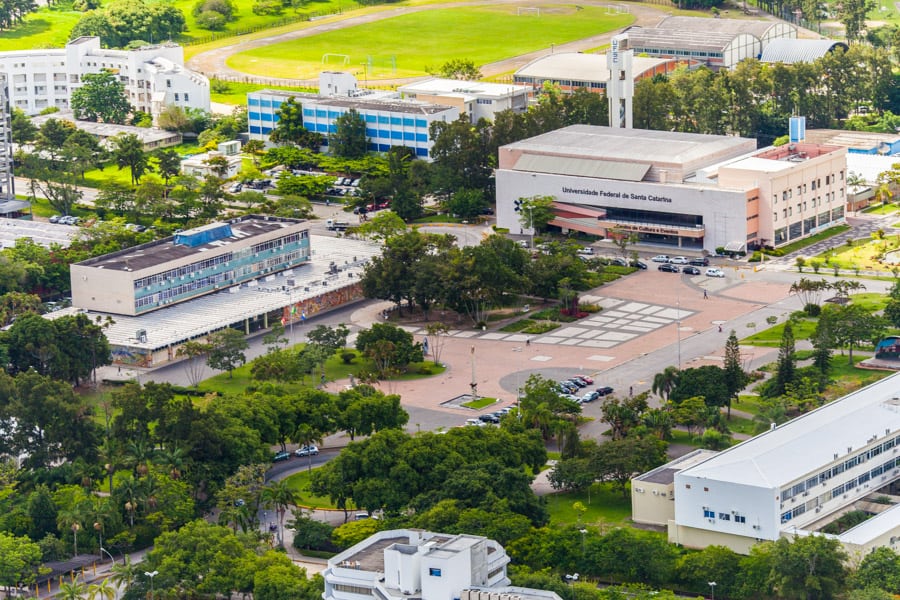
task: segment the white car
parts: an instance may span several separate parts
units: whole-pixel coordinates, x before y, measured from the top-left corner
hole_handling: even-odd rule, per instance
[[[705,275],[708,277],[724,278],[725,276],[724,272],[720,269],[716,268],[710,268],[705,271]]]
[[[311,456],[315,456],[319,454],[319,448],[315,445],[311,445],[307,446],[302,446],[295,450],[294,454],[299,457]]]
[[[667,255],[658,255],[651,258],[652,262],[661,263],[668,263],[670,259],[671,258]]]
[[[681,256],[677,256],[669,259],[669,262],[672,264],[686,265],[689,263],[689,259],[687,257]]]
[[[582,247],[577,250],[578,255],[592,256],[593,254],[593,248],[590,246],[585,246],[587,247]]]
[[[486,423],[477,418],[468,418],[465,423],[466,426],[483,427],[487,425]]]

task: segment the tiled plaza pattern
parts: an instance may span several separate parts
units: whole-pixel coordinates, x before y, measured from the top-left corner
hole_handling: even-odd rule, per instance
[[[599,296],[582,296],[580,300],[585,304],[595,304],[602,307],[602,311],[579,321],[575,324],[564,324],[559,328],[542,335],[536,336],[521,333],[487,332],[452,330],[448,333],[450,337],[512,342],[520,344],[530,340],[532,343],[604,349],[611,348],[642,335],[683,320],[693,315],[695,311],[690,311],[674,307]],[[414,335],[425,335],[424,328],[403,325],[403,329]],[[607,357],[598,356],[589,358],[601,360]]]

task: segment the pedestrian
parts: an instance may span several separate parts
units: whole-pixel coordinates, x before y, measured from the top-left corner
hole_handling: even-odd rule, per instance
[[[706,289],[704,289],[703,293],[703,297],[704,299],[708,299],[708,293]]]
[[[721,333],[723,331],[723,327],[720,323],[718,326],[718,331]]]
[[[526,346],[530,346],[530,338],[526,338]]]
[[[629,397],[633,396],[633,386],[629,386]]]

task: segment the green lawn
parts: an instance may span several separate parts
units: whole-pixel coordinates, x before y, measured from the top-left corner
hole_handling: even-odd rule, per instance
[[[463,406],[476,410],[480,410],[498,402],[498,398],[488,397],[483,397],[469,402],[463,403]]]
[[[240,71],[278,77],[313,78],[324,68],[350,70],[365,78],[425,76],[427,67],[434,67],[462,55],[480,65],[623,27],[633,22],[633,15],[608,16],[602,7],[578,7],[574,4],[544,7],[540,16],[517,16],[517,5],[441,9],[405,15],[305,38],[262,47],[231,56],[228,65]],[[339,58],[323,64],[324,54],[339,54],[348,56],[346,63]]]
[[[867,311],[872,312],[883,310],[889,301],[889,297],[885,294],[874,292],[866,292],[851,295],[852,304],[859,305],[866,309]]]
[[[782,322],[756,333],[741,340],[741,344],[748,345],[770,347],[779,347],[784,329],[785,322]],[[817,321],[814,319],[805,319],[792,322],[793,333],[795,340],[799,340],[808,339],[813,333],[815,329]]]
[[[609,526],[625,525],[631,514],[631,503],[628,496],[623,496],[619,490],[613,490],[611,484],[602,484],[596,483],[591,486],[590,491],[579,492],[575,493],[563,492],[547,495],[547,507],[550,514],[551,524],[573,524],[578,522],[579,516],[577,511],[573,507],[574,502],[580,502],[588,509],[581,517],[581,522],[586,525]]]
[[[234,370],[231,377],[225,372],[206,379],[199,384],[198,389],[218,392],[224,394],[236,394],[243,393],[247,387],[256,383],[251,376],[251,362]],[[325,364],[326,380],[331,381],[348,379],[351,374],[357,376],[360,371],[371,370],[372,365],[370,360],[362,358],[357,351],[352,350],[356,356],[351,364],[345,364],[338,354],[328,359]],[[421,363],[414,363],[409,366],[408,372],[391,379],[397,381],[418,379],[443,373],[446,368],[429,361],[425,361]],[[307,376],[303,381],[290,384],[282,384],[288,389],[299,389],[317,382],[318,374],[313,377]]]
[[[316,496],[309,491],[310,477],[310,472],[307,468],[293,474],[284,479],[289,488],[296,493],[296,504],[305,508],[336,508],[328,496]],[[298,465],[305,462],[305,458],[295,458],[291,460]]]
[[[72,7],[69,2],[52,9],[43,6],[37,11],[26,16],[22,24],[10,30],[0,33],[0,51],[7,51],[40,48],[62,48],[68,40],[70,32],[81,17],[83,13],[64,9]]]
[[[838,265],[841,269],[886,270],[894,265],[879,262],[879,255],[900,248],[900,235],[888,235],[882,240],[878,240],[866,238],[853,241],[852,245],[843,244],[832,250],[819,254],[816,258],[826,263],[826,269],[831,265]]]
[[[229,82],[215,80],[211,87],[220,89],[216,92],[211,92],[211,101],[225,104],[245,106],[247,101],[246,97],[247,93],[264,89],[282,90],[286,91],[307,92],[317,93],[317,89],[292,87],[270,86],[249,83]],[[217,86],[227,86],[227,90],[222,87]]]
[[[863,212],[868,214],[872,214],[883,215],[893,214],[900,211],[900,207],[894,204],[878,204],[878,205],[867,207]]]
[[[778,248],[786,254],[805,248],[818,242],[843,233],[850,229],[850,225],[838,225],[801,240],[786,245]]]

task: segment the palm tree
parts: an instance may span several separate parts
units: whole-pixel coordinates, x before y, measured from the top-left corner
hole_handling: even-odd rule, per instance
[[[116,587],[111,583],[109,577],[96,584],[92,584],[88,586],[88,600],[115,600],[117,593]]]
[[[655,374],[652,386],[652,392],[657,395],[668,401],[669,396],[677,384],[680,372],[678,368],[674,366],[667,366],[663,372]]]
[[[122,588],[127,591],[137,578],[138,574],[142,570],[139,564],[132,563],[129,556],[126,553],[123,563],[113,565],[111,569],[110,581],[117,586]]]
[[[125,508],[129,515],[130,528],[134,526],[134,514],[138,505],[138,499],[140,495],[140,482],[130,475],[119,483],[119,496],[125,500]]]
[[[643,424],[661,440],[668,440],[671,436],[671,431],[674,425],[673,417],[670,411],[665,409],[654,409],[646,412],[643,417]]]
[[[261,498],[264,506],[274,509],[277,513],[279,517],[279,542],[283,545],[283,522],[285,514],[289,506],[295,504],[295,493],[284,480],[270,482],[262,491]]]
[[[56,597],[62,600],[82,600],[88,594],[88,589],[86,585],[80,582],[64,583],[66,582],[60,584],[59,593]]]
[[[186,454],[183,448],[176,446],[172,448],[160,450],[156,455],[155,462],[160,465],[167,468],[167,472],[172,479],[178,480],[183,473],[186,461]]]
[[[121,458],[119,451],[120,447],[118,441],[112,438],[106,438],[100,448],[100,459],[105,468],[108,479],[110,497],[113,493],[113,481],[116,470],[119,465]]]
[[[152,459],[155,453],[155,449],[144,440],[143,439],[128,443],[126,453],[126,464],[132,467],[135,477],[146,475],[149,469],[148,464]]]
[[[322,434],[310,425],[305,423],[299,425],[293,437],[297,442],[303,446],[309,446],[320,441],[322,437]],[[312,454],[308,452],[307,454],[308,462],[308,471],[311,471]]]
[[[87,511],[90,507],[82,503],[73,506],[67,510],[60,511],[57,517],[59,528],[63,530],[70,529],[73,534],[73,543],[74,555],[78,555],[77,538],[78,532],[82,529],[87,518]]]

